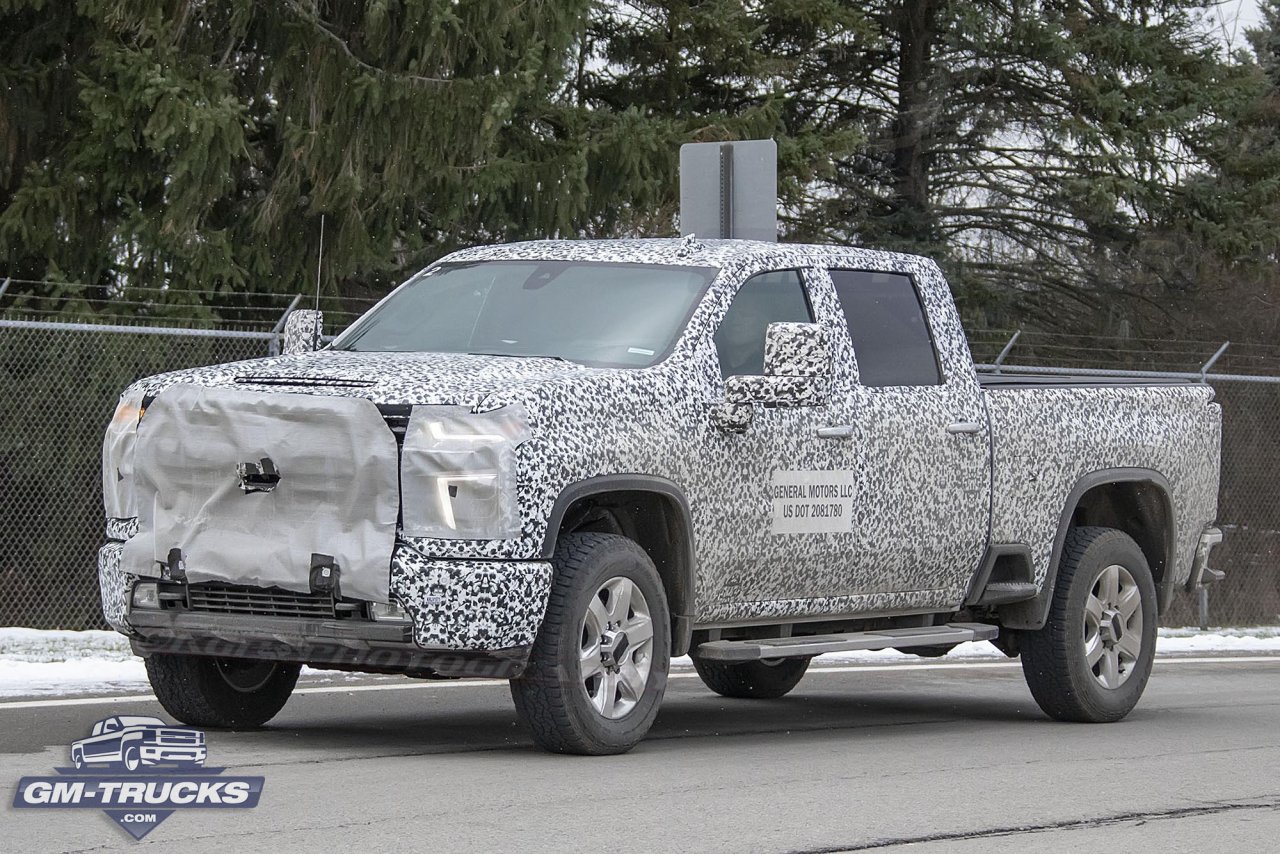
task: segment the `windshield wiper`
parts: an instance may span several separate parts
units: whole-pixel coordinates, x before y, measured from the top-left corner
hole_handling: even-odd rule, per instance
[[[486,356],[508,358],[524,358],[547,359],[565,362],[570,361],[561,356],[551,355],[519,354],[495,352],[468,352],[467,355],[480,356]]]

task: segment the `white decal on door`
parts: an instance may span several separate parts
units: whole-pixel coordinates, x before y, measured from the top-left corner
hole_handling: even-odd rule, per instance
[[[850,531],[856,474],[851,471],[814,471],[780,470],[773,473],[769,491],[772,504],[772,534],[835,533]]]

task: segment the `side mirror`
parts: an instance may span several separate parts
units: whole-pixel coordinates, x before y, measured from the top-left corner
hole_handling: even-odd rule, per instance
[[[711,411],[712,424],[727,432],[743,432],[754,419],[753,403],[774,407],[793,408],[819,405],[824,402],[831,361],[826,332],[820,325],[811,323],[777,322],[768,325],[766,332],[764,358],[764,375],[729,376],[725,381],[725,401]]]
[[[801,377],[822,378],[828,376],[831,366],[831,357],[825,328],[815,323],[776,322],[768,325],[765,337],[764,362],[764,372],[766,376],[779,377]]]
[[[283,342],[281,351],[283,355],[297,355],[317,351],[321,345],[323,314],[320,310],[296,309],[287,316],[283,331]]]

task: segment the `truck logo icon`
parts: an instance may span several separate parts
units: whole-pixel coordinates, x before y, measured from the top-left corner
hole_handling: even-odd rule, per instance
[[[204,732],[193,728],[169,725],[159,718],[138,716],[114,716],[95,722],[90,735],[72,743],[70,753],[71,762],[77,770],[90,766],[122,767],[129,771],[137,771],[144,767],[164,765],[186,768],[203,766],[207,755]]]
[[[271,493],[281,481],[281,476],[270,457],[264,457],[256,463],[250,462],[244,462],[237,465],[237,472],[241,488],[245,494],[256,493]]]
[[[88,736],[70,743],[70,767],[56,767],[54,776],[29,776],[19,779],[12,805],[21,809],[100,809],[135,839],[140,840],[176,811],[190,809],[244,809],[258,806],[264,777],[223,774],[226,768],[205,766],[207,755],[206,735],[202,730],[168,723],[156,717],[119,715],[97,720]]]

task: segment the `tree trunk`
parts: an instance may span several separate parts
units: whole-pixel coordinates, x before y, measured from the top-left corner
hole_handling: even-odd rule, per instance
[[[932,121],[931,76],[932,46],[936,33],[937,13],[943,0],[900,0],[894,14],[899,42],[898,83],[898,100],[894,133],[892,166],[897,216],[896,230],[902,239],[914,242],[929,242],[935,237],[930,208],[929,185],[929,151]]]

